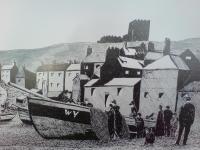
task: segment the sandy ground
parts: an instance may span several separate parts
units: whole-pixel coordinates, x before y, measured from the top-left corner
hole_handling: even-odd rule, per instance
[[[144,139],[121,140],[110,141],[109,143],[102,143],[98,141],[88,140],[46,140],[39,136],[32,126],[23,124],[19,119],[17,115],[12,122],[4,123],[0,123],[0,149],[29,149],[33,150],[38,149],[47,149],[45,150],[58,149],[60,150],[65,149],[103,149],[101,150],[108,149],[114,150],[118,149],[129,150],[137,149],[154,150],[165,150],[178,149],[182,149],[189,150],[187,149],[195,150],[200,149],[200,136],[199,132],[192,130],[188,141],[188,145],[184,146],[173,146],[174,142],[175,144],[175,139],[166,137],[161,138],[157,138],[155,144],[152,146],[145,146],[143,145],[144,141]]]

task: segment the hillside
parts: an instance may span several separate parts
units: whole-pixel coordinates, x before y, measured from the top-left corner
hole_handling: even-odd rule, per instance
[[[93,48],[93,51],[98,51],[105,52],[106,50],[109,46],[113,46],[122,47],[123,43],[95,43],[85,42],[81,42],[79,43],[63,43],[50,46],[42,48],[34,49],[22,49],[14,50],[0,51],[0,62],[1,64],[10,63],[15,60],[16,61],[18,65],[24,65],[29,69],[33,71],[36,71],[37,67],[41,64],[41,62],[47,63],[51,63],[55,60],[60,63],[61,62],[68,62],[66,61],[75,59],[81,61],[85,56],[87,47],[90,46]],[[181,53],[183,50],[188,48],[194,51],[199,50],[200,50],[200,38],[191,38],[193,39],[189,39],[178,41],[173,41],[171,45],[172,50],[174,50],[174,53]],[[156,49],[161,50],[163,49],[164,43],[162,42],[158,42],[154,41]]]

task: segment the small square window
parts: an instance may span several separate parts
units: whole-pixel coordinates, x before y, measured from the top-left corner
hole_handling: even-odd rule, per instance
[[[51,76],[55,75],[53,74],[55,73],[51,73]]]
[[[72,73],[68,73],[68,76],[72,75],[70,74]]]
[[[87,66],[86,64],[85,69],[88,69],[88,65]]]
[[[130,71],[128,69],[127,71],[126,69],[125,74],[128,75]]]
[[[137,75],[141,75],[141,72],[139,71],[137,71]]]
[[[58,73],[59,78],[61,75],[61,73]]]
[[[18,79],[18,82],[21,82],[21,79]]]
[[[159,98],[161,98],[162,97],[164,93],[159,93]]]
[[[191,60],[191,56],[186,56],[185,59],[187,60]]]
[[[122,88],[117,88],[117,94],[118,96]]]
[[[53,85],[53,83],[51,83],[51,88]]]
[[[57,83],[57,87],[59,87],[60,83]]]
[[[147,98],[148,92],[144,92],[144,98]]]
[[[96,88],[91,88],[91,96],[92,96],[95,89]]]

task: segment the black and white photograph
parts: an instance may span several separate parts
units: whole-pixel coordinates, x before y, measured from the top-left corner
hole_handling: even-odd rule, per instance
[[[94,150],[200,150],[200,13],[200,0],[89,0],[0,0],[0,150],[71,150],[75,149]]]

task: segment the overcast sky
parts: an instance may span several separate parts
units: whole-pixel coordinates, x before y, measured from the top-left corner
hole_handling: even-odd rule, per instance
[[[200,0],[0,0],[0,50],[42,47],[58,43],[97,41],[102,35],[123,35],[127,33],[129,22],[135,19],[151,19],[150,32],[150,40],[163,41],[165,37],[169,37],[172,40],[180,40],[193,37],[200,37]]]

